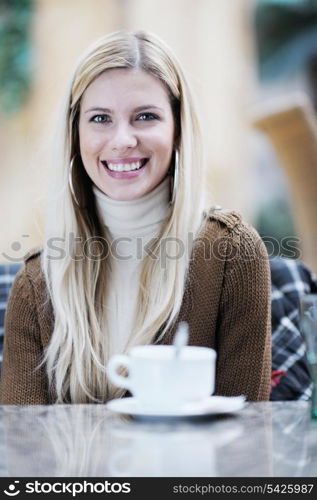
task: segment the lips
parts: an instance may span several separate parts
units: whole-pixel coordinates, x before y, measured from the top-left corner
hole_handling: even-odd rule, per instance
[[[144,167],[149,160],[149,158],[125,158],[127,159],[122,158],[122,159],[105,160],[101,160],[101,162],[105,168],[106,168],[110,171],[115,172],[126,172],[135,171],[139,170]]]
[[[106,160],[100,160],[100,161],[104,168],[105,173],[112,178],[118,180],[129,180],[141,176],[146,170],[148,163],[149,165],[150,158],[128,158],[124,159]]]

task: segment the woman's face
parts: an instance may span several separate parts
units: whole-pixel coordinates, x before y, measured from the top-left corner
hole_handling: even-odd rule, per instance
[[[80,152],[84,167],[95,185],[108,196],[116,200],[131,200],[139,198],[153,190],[165,177],[169,168],[173,149],[174,137],[174,121],[171,106],[166,88],[161,81],[143,70],[125,69],[111,69],[104,72],[89,85],[83,95],[81,102],[79,125]]]

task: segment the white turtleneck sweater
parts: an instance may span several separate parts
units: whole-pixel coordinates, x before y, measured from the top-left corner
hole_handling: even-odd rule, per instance
[[[169,209],[170,181],[167,176],[152,192],[138,199],[129,201],[119,201],[111,199],[95,186],[93,188],[99,213],[110,234],[111,242],[111,275],[106,307],[108,322],[112,336],[112,348],[114,353],[122,352],[130,335],[134,319],[136,303],[138,292],[137,286],[139,278],[140,264],[145,255],[144,248],[151,240],[158,235],[161,224],[165,218]]]

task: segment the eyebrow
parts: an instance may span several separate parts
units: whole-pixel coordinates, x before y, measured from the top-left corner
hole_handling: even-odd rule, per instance
[[[150,105],[144,105],[136,107],[133,111],[136,112],[143,110],[142,111],[149,109],[156,109],[162,111],[163,111],[163,109],[157,106],[148,104]],[[89,109],[85,111],[85,113],[94,112],[103,112],[110,113],[114,112],[109,108],[97,107],[92,107],[94,108],[89,108]]]

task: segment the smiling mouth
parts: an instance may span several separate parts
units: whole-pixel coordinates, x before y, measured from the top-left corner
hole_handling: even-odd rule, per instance
[[[116,164],[102,160],[101,163],[109,170],[115,172],[127,172],[139,170],[145,166],[149,160],[149,158],[144,158],[140,160],[135,162],[125,163],[116,163]]]

